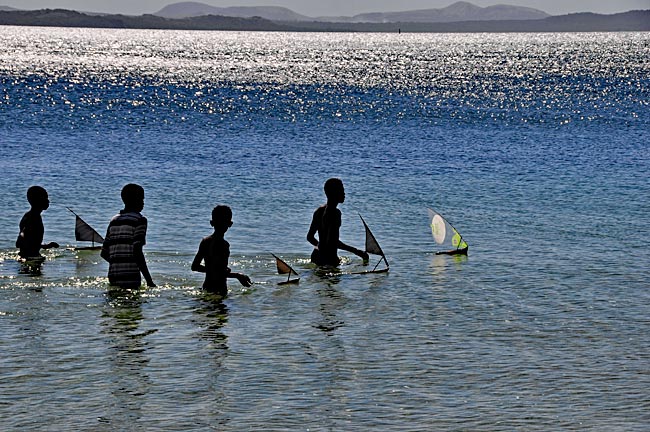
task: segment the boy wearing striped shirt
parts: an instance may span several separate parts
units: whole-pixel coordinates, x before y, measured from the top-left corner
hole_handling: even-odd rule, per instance
[[[108,278],[111,285],[123,288],[137,288],[141,286],[141,273],[145,279],[148,287],[156,287],[153,281],[148,269],[143,252],[143,247],[146,243],[147,219],[140,213],[144,207],[144,190],[141,186],[134,184],[128,184],[121,190],[121,197],[124,203],[124,209],[110,221],[102,248],[101,255],[109,264]]]

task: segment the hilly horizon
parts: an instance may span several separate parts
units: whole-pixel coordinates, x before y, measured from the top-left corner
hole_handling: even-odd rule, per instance
[[[181,2],[168,5],[153,15],[171,19],[191,18],[206,15],[214,15],[244,18],[259,17],[275,21],[312,21],[323,22],[368,23],[412,22],[431,23],[437,23],[469,21],[533,20],[546,18],[552,16],[541,10],[526,7],[507,5],[497,5],[485,7],[481,7],[465,1],[460,1],[443,8],[437,8],[390,12],[372,12],[348,16],[331,16],[311,17],[299,14],[287,8],[275,6],[243,7],[217,7],[198,2]]]
[[[299,14],[287,8],[275,6],[242,7],[217,7],[198,2],[180,2],[168,5],[159,11],[152,14],[152,15],[170,19],[178,19],[199,17],[200,16],[213,15],[244,18],[250,18],[255,16],[271,20],[288,21],[306,21],[313,20],[313,18]]]
[[[356,23],[313,21],[274,21],[259,17],[246,18],[209,15],[178,19],[171,19],[148,14],[139,16],[90,14],[61,9],[46,9],[31,11],[3,11],[0,6],[0,25],[111,28],[190,30],[212,30],[314,32],[419,32],[453,33],[502,32],[593,32],[650,31],[650,10],[628,12],[610,15],[583,13],[553,16],[536,20],[496,20],[432,23],[425,22],[369,23]]]

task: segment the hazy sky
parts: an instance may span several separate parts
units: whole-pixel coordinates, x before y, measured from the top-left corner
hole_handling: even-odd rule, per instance
[[[352,15],[365,12],[398,11],[414,9],[437,8],[444,7],[455,2],[455,0],[199,0],[199,2],[221,7],[232,6],[283,6],[302,14],[310,16],[333,15]],[[182,0],[0,0],[0,5],[24,9],[61,8],[95,12],[134,14],[155,13],[166,5],[179,2]],[[509,4],[536,8],[555,15],[576,12],[593,12],[606,14],[638,9],[650,9],[650,0],[469,0],[470,2],[482,7],[497,4]]]

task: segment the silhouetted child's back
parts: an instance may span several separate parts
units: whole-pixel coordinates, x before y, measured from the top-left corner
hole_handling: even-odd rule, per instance
[[[155,287],[147,266],[143,252],[143,247],[146,243],[147,219],[140,213],[144,207],[144,190],[141,186],[134,184],[128,184],[122,189],[121,196],[124,203],[124,209],[110,221],[102,248],[101,255],[109,264],[108,278],[111,284],[122,288],[138,288],[141,284],[141,273],[145,278],[148,286]]]
[[[44,232],[44,226],[42,220],[41,213],[49,207],[49,198],[46,190],[39,186],[31,186],[27,192],[27,199],[31,206],[30,210],[23,216],[19,224],[19,234],[16,243],[16,247],[19,248],[19,254],[21,258],[41,258],[40,249],[58,248],[60,246],[55,242],[51,242],[47,244],[43,244]]]
[[[242,285],[247,287],[251,285],[251,281],[248,276],[238,273],[232,272],[228,267],[228,263],[230,252],[230,245],[224,238],[225,233],[232,224],[232,212],[229,206],[219,205],[214,208],[212,212],[212,219],[210,223],[214,228],[214,233],[202,239],[197,253],[192,263],[191,269],[197,272],[201,272],[206,274],[203,288],[207,291],[215,293],[225,297],[227,294],[227,278],[237,278]]]

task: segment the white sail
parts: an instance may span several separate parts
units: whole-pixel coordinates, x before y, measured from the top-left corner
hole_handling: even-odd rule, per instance
[[[432,209],[428,208],[430,227],[433,238],[436,243],[449,250],[443,253],[467,251],[468,245],[457,230],[441,215]]]

